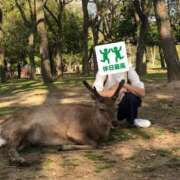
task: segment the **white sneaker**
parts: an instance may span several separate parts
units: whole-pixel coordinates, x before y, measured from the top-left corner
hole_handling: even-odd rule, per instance
[[[143,128],[147,128],[151,126],[151,121],[144,119],[135,119],[134,121],[134,125],[137,127]]]

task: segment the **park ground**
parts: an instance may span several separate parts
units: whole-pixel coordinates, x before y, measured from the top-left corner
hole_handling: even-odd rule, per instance
[[[167,83],[166,75],[164,71],[151,71],[149,74],[143,77],[146,87],[147,92],[140,110],[140,117],[152,120],[152,127],[145,129],[128,129],[125,124],[117,129],[113,130],[108,141],[103,143],[102,148],[94,150],[82,151],[76,151],[60,152],[55,148],[29,147],[22,152],[23,156],[28,159],[35,160],[31,167],[18,167],[10,165],[5,154],[0,149],[0,180],[79,180],[83,179],[92,180],[177,180],[180,176],[180,87],[180,82],[172,83]],[[12,116],[14,112],[31,107],[41,106],[45,104],[54,103],[58,106],[64,103],[92,103],[88,92],[83,86],[81,82],[84,78],[80,76],[70,75],[65,75],[64,79],[54,82],[52,86],[45,86],[39,79],[32,81],[23,80],[13,81],[0,85],[0,121],[7,117]],[[86,77],[89,83],[93,82],[93,77]]]

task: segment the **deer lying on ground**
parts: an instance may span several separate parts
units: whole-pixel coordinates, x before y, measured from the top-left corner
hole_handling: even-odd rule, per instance
[[[52,145],[61,147],[61,150],[76,149],[84,149],[88,148],[97,147],[98,143],[103,139],[107,138],[109,134],[110,130],[112,126],[112,112],[112,108],[115,100],[120,89],[123,85],[123,81],[119,83],[119,86],[116,91],[112,98],[106,98],[99,95],[95,88],[91,88],[88,83],[84,81],[84,84],[90,92],[92,97],[95,101],[95,105],[93,106],[81,104],[77,104],[57,105],[52,106],[46,105],[21,113],[14,115],[12,119],[7,120],[0,125],[0,146],[5,145],[11,162],[22,164],[26,163],[26,160],[17,152],[29,144],[37,145]]]

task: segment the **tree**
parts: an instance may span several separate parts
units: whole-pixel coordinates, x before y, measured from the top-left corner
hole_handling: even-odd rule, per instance
[[[1,82],[5,82],[6,78],[5,77],[5,67],[4,58],[4,54],[3,39],[3,32],[2,28],[3,18],[3,12],[1,6],[0,9],[0,74]]]
[[[177,52],[175,44],[171,31],[171,27],[167,9],[166,5],[164,0],[155,0],[153,1],[154,5],[154,8],[156,16],[156,19],[160,35],[160,44],[163,50],[164,57],[167,65],[168,76],[168,80],[171,81],[180,80],[180,61],[179,61]]]
[[[89,19],[89,26],[91,27],[93,39],[93,44],[90,50],[89,55],[88,62],[91,58],[93,54],[94,73],[95,74],[97,73],[98,67],[96,57],[95,49],[94,47],[98,44],[99,36],[99,28],[101,20],[100,15],[99,17],[99,12],[100,10],[98,1],[93,1],[95,2],[88,2],[90,3],[88,11]]]
[[[45,24],[45,16],[43,8],[45,3],[46,2],[42,0],[38,0],[36,1],[36,5],[37,23],[37,30],[39,34],[40,38],[40,46],[41,64],[41,72],[43,80],[46,83],[50,83],[52,80],[51,70],[50,65],[49,54],[48,43],[47,32]]]
[[[165,64],[163,51],[160,45],[159,46],[159,52],[160,58],[161,68],[164,69],[166,68],[166,64]]]
[[[88,0],[82,0],[83,17],[83,57],[82,61],[83,69],[83,74],[86,75],[87,75],[89,70],[88,69],[88,34],[89,20],[87,6]]]
[[[47,15],[46,16],[47,23],[49,27],[56,35],[55,50],[56,54],[55,56],[56,62],[56,66],[57,76],[63,76],[63,58],[62,54],[63,46],[63,17],[65,6],[69,3],[73,1],[71,0],[56,0],[55,3],[57,7],[58,10],[57,15],[47,6],[47,2],[45,5],[45,9],[50,16],[51,16],[55,23],[57,27],[57,31],[56,33],[56,29],[54,29]]]
[[[145,47],[145,43],[147,34],[148,26],[148,16],[150,9],[151,5],[151,1],[145,0],[134,0],[134,5],[136,13],[137,13],[140,20],[140,27],[138,40],[136,56],[136,70],[139,75],[142,76],[144,72],[143,55],[144,57]]]
[[[17,7],[21,15],[22,21],[23,19],[24,24],[30,31],[30,33],[28,39],[28,50],[30,62],[30,68],[31,66],[30,75],[30,79],[34,79],[35,67],[34,57],[35,49],[35,45],[36,27],[36,10],[35,8],[36,0],[27,0],[28,7],[30,16],[30,20],[29,21],[25,13],[26,12],[25,5],[24,3],[20,4],[21,3],[17,0],[15,0],[16,7]]]

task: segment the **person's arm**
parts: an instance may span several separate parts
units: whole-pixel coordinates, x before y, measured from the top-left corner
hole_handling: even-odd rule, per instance
[[[130,92],[140,97],[144,97],[145,95],[145,89],[143,88],[135,87],[131,85],[126,83],[120,91],[121,92]],[[113,87],[107,90],[105,90],[98,92],[101,96],[107,97],[111,97],[113,96],[115,92],[118,87],[118,85],[114,85]]]
[[[128,91],[140,97],[144,97],[145,96],[145,92],[144,83],[140,80],[139,76],[132,66],[131,66],[128,72],[128,79],[130,82],[130,84],[126,83],[124,86],[127,90]]]
[[[125,90],[126,88],[127,90],[127,91],[132,93],[140,97],[144,97],[145,95],[145,89],[143,88],[133,86],[127,83],[124,85]]]
[[[118,87],[118,84],[117,84],[113,86],[109,89],[108,89],[101,91],[97,92],[102,96],[105,97],[112,97],[113,96],[115,92]]]

